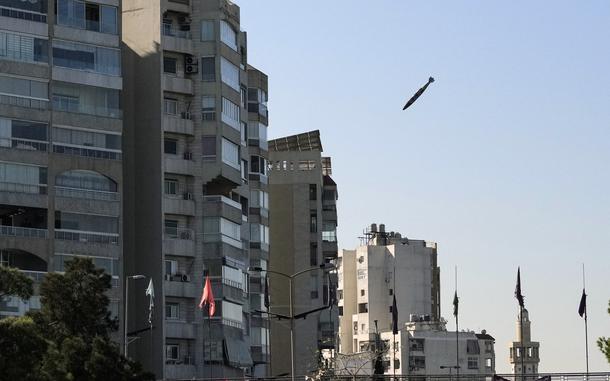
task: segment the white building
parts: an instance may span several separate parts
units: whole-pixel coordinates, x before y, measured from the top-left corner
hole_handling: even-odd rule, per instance
[[[540,359],[539,356],[539,342],[535,342],[531,341],[531,323],[529,319],[529,314],[527,309],[523,309],[523,328],[521,331],[521,320],[519,314],[517,315],[516,330],[516,340],[509,344],[510,351],[509,356],[509,360],[514,376],[526,374],[525,380],[529,381],[537,379]],[[525,371],[522,374],[522,365]]]

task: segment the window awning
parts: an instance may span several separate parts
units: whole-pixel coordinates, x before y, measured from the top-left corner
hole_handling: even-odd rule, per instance
[[[250,353],[249,348],[244,341],[236,339],[230,338],[225,338],[225,352],[227,360],[231,366],[238,367],[250,367],[254,364]]]

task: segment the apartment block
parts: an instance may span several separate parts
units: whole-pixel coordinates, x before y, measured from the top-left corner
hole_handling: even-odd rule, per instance
[[[121,24],[121,5],[119,0],[89,1],[63,0],[0,0],[0,264],[16,267],[35,281],[35,290],[49,271],[63,271],[66,262],[77,256],[89,257],[112,276],[112,288],[109,294],[112,314],[122,317],[123,255],[123,214],[124,188],[122,143],[124,130],[121,100],[123,85],[120,44]],[[40,307],[39,297],[35,295],[26,303],[10,298],[0,304],[0,315],[19,315]]]
[[[153,333],[143,332],[128,352],[161,378],[184,379],[211,377],[241,377],[247,374],[266,375],[269,357],[267,316],[259,313],[263,299],[261,277],[247,274],[250,265],[266,267],[269,256],[269,205],[267,168],[268,152],[267,76],[247,63],[247,34],[240,29],[240,9],[229,0],[123,0],[123,64],[125,68],[125,118],[127,127],[125,136],[126,222],[126,249],[130,253],[125,273],[151,275],[158,287]],[[139,288],[130,294],[130,332],[146,328],[148,301]],[[211,318],[197,308],[204,281],[209,275],[216,301],[216,314]]]
[[[320,134],[318,130],[271,140],[269,151],[270,168],[269,181],[270,208],[273,214],[271,221],[271,255],[268,269],[288,275],[303,271],[301,275],[294,278],[292,301],[295,315],[328,305],[332,302],[336,283],[336,275],[324,271],[319,267],[326,263],[333,263],[337,257],[337,186],[332,177],[331,158],[322,156]],[[320,351],[335,348],[338,317],[336,308],[326,309],[294,322],[295,350],[295,375],[308,375],[317,369]],[[290,323],[274,320],[271,324],[271,375],[291,373],[290,342]],[[270,312],[286,315],[290,312],[290,301],[289,285],[286,278],[270,273]]]

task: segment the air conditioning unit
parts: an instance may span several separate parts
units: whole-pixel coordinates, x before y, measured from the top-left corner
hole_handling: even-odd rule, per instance
[[[185,67],[185,73],[188,74],[194,74],[198,73],[198,65],[196,64],[186,64]]]
[[[197,65],[198,63],[196,57],[192,55],[186,55],[185,58],[185,63],[188,65]]]
[[[189,231],[184,231],[180,232],[180,239],[184,239],[187,240],[191,239],[191,235]]]
[[[190,277],[186,274],[181,274],[181,281],[184,282],[190,282]]]
[[[193,156],[191,152],[185,152],[183,155],[184,160],[192,160],[193,158]]]
[[[185,192],[183,195],[184,200],[193,200],[193,194],[189,192]]]
[[[181,24],[191,24],[192,20],[190,17],[186,16],[180,16],[178,19],[178,23]]]

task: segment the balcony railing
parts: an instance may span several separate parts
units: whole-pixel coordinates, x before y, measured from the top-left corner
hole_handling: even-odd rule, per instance
[[[36,109],[42,110],[46,110],[48,107],[48,100],[16,96],[11,95],[1,94],[0,97],[0,104],[10,105]]]
[[[204,196],[204,202],[221,202],[227,205],[240,210],[242,209],[242,207],[240,203],[224,196],[220,195],[206,195],[208,196]]]
[[[46,14],[30,11],[23,10],[7,7],[2,6],[0,9],[0,16],[15,18],[25,20],[46,23],[47,21],[47,16]]]
[[[55,186],[56,196],[62,197],[75,198],[95,200],[104,201],[111,201],[115,202],[120,200],[120,194],[117,192],[110,192],[93,190],[73,188],[67,187]]]
[[[181,30],[170,24],[164,23],[163,26],[163,35],[172,37],[188,39],[191,39],[191,35],[190,31],[182,30]]]
[[[34,238],[47,238],[48,234],[48,229],[43,229],[23,227],[7,226],[2,225],[0,228],[0,235],[3,236],[21,237]]]
[[[122,152],[113,151],[91,148],[87,148],[69,145],[70,144],[53,143],[53,152],[56,153],[71,155],[80,156],[99,159],[120,160],[122,159]]]
[[[38,194],[47,194],[47,184],[26,184],[18,183],[0,182],[0,191],[7,192],[19,193]]]
[[[48,143],[43,141],[15,138],[0,138],[0,147],[19,149],[25,150],[38,151],[47,151],[48,147]]]
[[[56,111],[75,113],[105,117],[114,118],[122,118],[122,110],[117,108],[102,106],[89,105],[81,104],[78,98],[57,94],[53,94],[53,106]]]
[[[75,241],[87,243],[107,244],[118,245],[119,241],[119,235],[111,233],[91,232],[73,230],[55,229],[55,238],[59,240]]]
[[[194,238],[194,232],[192,229],[182,228],[165,227],[164,230],[164,234],[166,238],[170,239],[189,240],[193,240]]]
[[[178,118],[189,120],[193,120],[193,115],[191,111],[192,107],[192,102],[187,102],[177,101],[169,99],[164,99],[164,108],[163,110],[165,115]]]
[[[43,280],[47,273],[47,272],[38,271],[20,270],[19,271],[19,272],[26,276],[34,281],[34,282],[39,283]]]
[[[166,182],[164,194],[164,197],[172,199],[193,200],[194,198],[194,194],[193,187],[183,183],[177,184],[172,184],[171,186]]]

